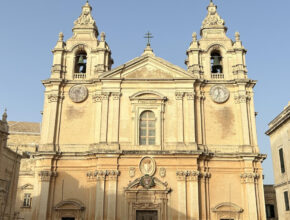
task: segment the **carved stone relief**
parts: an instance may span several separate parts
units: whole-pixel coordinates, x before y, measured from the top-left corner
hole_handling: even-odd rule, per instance
[[[145,175],[153,176],[155,172],[156,168],[155,160],[153,158],[149,157],[143,157],[140,162],[139,167],[142,174]]]
[[[244,173],[240,175],[241,178],[241,182],[244,183],[255,183],[253,182],[257,179],[259,179],[260,175],[256,173]]]
[[[134,167],[130,167],[129,171],[129,175],[131,178],[135,176],[136,169]]]
[[[166,175],[166,169],[165,168],[161,168],[160,167],[159,172],[160,177],[164,178]]]

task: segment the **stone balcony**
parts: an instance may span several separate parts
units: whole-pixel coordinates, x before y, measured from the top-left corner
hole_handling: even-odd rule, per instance
[[[86,79],[86,73],[74,73],[73,78],[76,79]]]
[[[211,78],[214,79],[224,79],[224,74],[222,73],[211,73]]]

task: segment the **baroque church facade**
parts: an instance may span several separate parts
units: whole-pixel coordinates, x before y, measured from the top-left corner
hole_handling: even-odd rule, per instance
[[[53,54],[53,64],[50,78],[43,81],[45,88],[43,116],[39,148],[30,159],[32,172],[21,175],[19,182],[32,189],[28,207],[18,206],[20,219],[36,219],[79,220],[83,219],[108,220],[138,219],[167,220],[195,220],[200,219],[223,220],[248,220],[265,219],[265,207],[261,164],[266,155],[260,154],[257,142],[253,91],[256,81],[248,79],[245,57],[246,51],[241,42],[239,33],[236,33],[234,42],[226,36],[227,28],[224,21],[217,13],[217,7],[212,1],[207,8],[208,13],[202,24],[199,41],[195,32],[192,36],[192,41],[187,51],[186,70],[156,56],[148,43],[142,55],[112,70],[113,59],[104,33],[99,34],[97,26],[91,14],[92,9],[88,2],[83,6],[81,16],[74,22],[73,36],[65,42],[61,32]],[[23,199],[22,191],[18,190],[18,205]]]

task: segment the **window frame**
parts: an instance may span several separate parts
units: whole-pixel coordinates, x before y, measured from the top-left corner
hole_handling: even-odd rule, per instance
[[[143,145],[141,146],[148,145],[155,145],[156,141],[156,117],[153,111],[149,110],[144,110],[146,111],[141,112],[139,119],[139,145]],[[142,130],[145,130],[146,135],[144,136],[142,136]],[[142,125],[143,120],[145,123],[145,129],[141,129],[144,128]],[[145,137],[145,144],[142,143],[141,139],[144,139]],[[154,122],[153,126],[150,126],[150,122],[152,121]],[[150,131],[154,131],[154,135],[150,135]],[[142,119],[143,115],[145,115],[146,113],[146,118]],[[150,118],[149,113],[152,113],[152,118]],[[150,139],[153,139],[153,143],[150,143]]]
[[[31,208],[32,198],[32,194],[30,193],[24,193],[23,197],[23,201],[22,206],[24,208]],[[29,195],[27,198],[26,195]]]
[[[284,195],[284,201],[285,209],[286,211],[290,211],[289,198],[289,196],[288,191],[284,191],[283,193]]]
[[[278,151],[279,156],[280,170],[283,175],[286,171],[285,166],[284,154],[284,151],[282,147],[280,147]]]
[[[165,104],[168,98],[156,91],[148,90],[144,90],[135,93],[129,97],[131,102],[132,131],[132,135],[131,144],[134,146],[142,146],[142,149],[152,149],[157,147],[161,150],[163,145],[164,133],[164,114]],[[140,134],[139,136],[140,129],[139,131],[140,123],[140,116],[142,112],[147,111],[145,110],[151,111],[154,113],[156,121],[155,124],[155,145],[140,145],[139,140]]]

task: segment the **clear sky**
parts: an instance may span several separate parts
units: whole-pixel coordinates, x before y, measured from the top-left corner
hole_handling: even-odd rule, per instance
[[[1,0],[0,17],[1,29],[0,34],[1,50],[0,67],[0,113],[7,107],[9,120],[24,121],[41,121],[40,111],[43,107],[43,87],[40,81],[49,77],[52,60],[51,51],[55,45],[58,38],[58,33],[62,31],[67,39],[72,35],[73,21],[81,14],[81,7],[86,0],[51,0],[47,1],[33,0],[11,0],[7,1]],[[284,0],[274,1],[270,0],[213,0],[218,6],[218,12],[225,21],[228,28],[228,36],[233,39],[235,31],[239,31],[244,45],[248,52],[246,57],[249,77],[258,81],[255,91],[255,106],[258,113],[257,120],[257,128],[259,144],[262,153],[267,153],[268,157],[264,164],[265,183],[273,183],[273,175],[269,139],[264,133],[267,129],[267,125],[275,116],[281,112],[290,99],[289,77],[290,71],[290,21],[289,16],[290,0]],[[142,54],[146,41],[143,37],[148,30],[153,33],[152,47],[156,55],[184,68],[185,53],[191,41],[192,32],[199,32],[201,24],[207,13],[206,8],[210,0],[107,0],[103,1],[91,0],[90,3],[93,8],[93,14],[100,32],[106,32],[106,39],[111,49],[115,63],[113,68]]]

